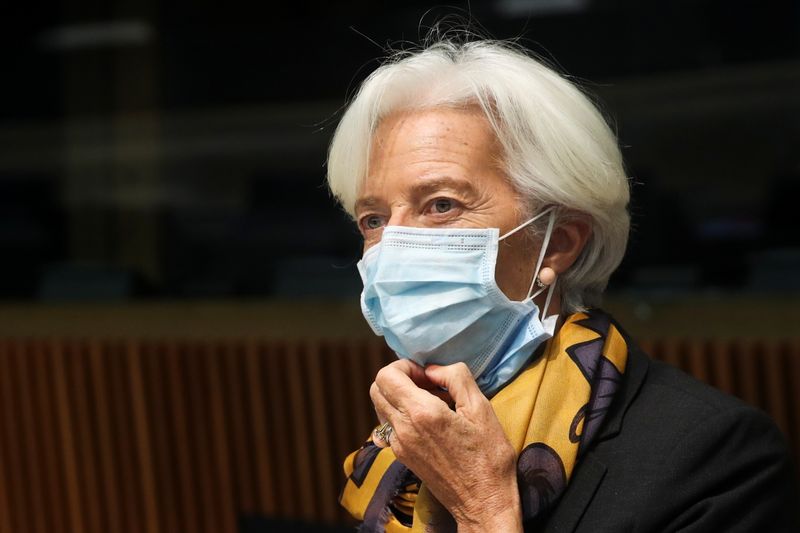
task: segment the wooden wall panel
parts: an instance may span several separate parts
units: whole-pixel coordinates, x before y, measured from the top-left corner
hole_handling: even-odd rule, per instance
[[[40,427],[34,408],[34,397],[35,391],[30,375],[43,372],[38,367],[36,355],[29,341],[12,346],[11,371],[12,380],[17,384],[15,393],[19,401],[18,428],[12,428],[12,432],[21,439],[22,463],[25,473],[23,487],[28,496],[28,512],[33,514],[29,523],[29,530],[35,533],[47,533],[51,520],[58,510],[48,505],[45,492],[45,478],[56,477],[56,473],[44,468],[42,448],[44,444],[37,431]]]
[[[93,527],[99,527],[99,521],[96,513],[87,513],[88,508],[83,504],[84,494],[81,485],[81,478],[76,449],[76,441],[78,437],[74,430],[78,428],[77,420],[73,420],[71,405],[78,395],[73,395],[68,383],[69,374],[67,370],[64,353],[66,348],[63,344],[54,344],[51,348],[50,356],[53,372],[56,416],[60,438],[56,443],[62,453],[61,464],[54,467],[63,469],[65,483],[63,489],[69,515],[64,525],[67,531],[85,531],[84,521],[94,517]],[[93,467],[89,465],[87,479],[93,478]]]
[[[5,341],[0,341],[0,473],[3,485],[0,495],[0,503],[2,515],[0,522],[5,533],[22,530],[22,519],[27,510],[23,487],[24,479],[21,461],[22,450],[18,432],[19,424],[17,420],[17,401],[11,371],[12,343]]]
[[[85,339],[0,339],[0,533],[20,532],[155,533],[173,532],[234,533],[240,514],[256,514],[326,523],[347,523],[347,518],[336,502],[342,481],[341,463],[344,456],[365,439],[376,422],[367,391],[376,371],[394,357],[378,340],[328,340],[296,342],[253,339],[221,342]],[[676,365],[726,392],[737,395],[769,412],[790,440],[796,458],[800,458],[800,341],[721,341],[658,339],[641,343],[654,357]]]

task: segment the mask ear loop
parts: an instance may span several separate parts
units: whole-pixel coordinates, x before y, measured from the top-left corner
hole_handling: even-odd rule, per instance
[[[540,319],[544,320],[548,308],[551,301],[557,279],[548,287],[544,287],[533,293],[535,282],[542,265],[543,261],[550,239],[554,225],[555,219],[555,214],[554,207],[549,207],[532,218],[506,233],[497,239],[501,241],[516,232],[532,223],[543,216],[549,213],[548,225],[537,262],[534,275],[525,301],[531,300],[539,295],[546,290],[548,290],[546,301],[541,313]]]
[[[501,241],[525,227],[529,225],[538,219],[549,213],[553,214],[553,207],[549,207],[532,218],[524,222],[518,226],[499,237],[497,241]],[[549,235],[548,237],[549,241]],[[540,259],[541,262],[541,256]]]
[[[547,318],[547,311],[549,307],[554,291],[555,286],[557,282],[557,277],[550,286],[548,292],[544,306],[541,313],[540,320],[543,321]]]
[[[526,299],[530,299],[541,294],[544,288],[533,295],[533,289],[539,272],[542,266],[543,260],[551,237],[555,219],[555,213],[551,211],[545,235],[535,269],[532,281]]]

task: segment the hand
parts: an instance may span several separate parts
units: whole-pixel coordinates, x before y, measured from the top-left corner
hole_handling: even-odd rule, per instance
[[[422,367],[408,360],[403,359],[394,362],[380,370],[370,390],[370,394],[380,421],[388,421],[393,427],[390,444],[395,455],[419,477],[456,520],[460,532],[479,531],[522,531],[521,512],[516,477],[516,452],[508,441],[489,402],[479,389],[465,364]],[[379,438],[375,444],[386,445]]]

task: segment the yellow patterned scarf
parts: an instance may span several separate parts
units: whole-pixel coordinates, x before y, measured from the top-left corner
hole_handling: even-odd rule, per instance
[[[545,347],[544,353],[492,398],[491,404],[507,437],[519,454],[517,470],[524,520],[530,520],[552,507],[566,487],[576,464],[597,433],[624,373],[628,350],[625,341],[609,316],[600,310],[572,314]],[[396,459],[390,448],[380,449],[370,442],[345,458],[344,469],[348,478],[339,502],[356,518],[362,521],[361,532],[391,533],[426,532],[453,521],[448,514],[416,476]]]

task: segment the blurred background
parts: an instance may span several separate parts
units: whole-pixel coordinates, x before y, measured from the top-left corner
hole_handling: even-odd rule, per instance
[[[310,298],[353,299],[361,288],[353,263],[361,254],[358,234],[330,199],[324,185],[326,147],[348,95],[375,66],[389,44],[418,41],[446,13],[468,17],[467,5],[433,9],[428,2],[308,2],[257,6],[244,2],[62,2],[3,15],[2,48],[3,82],[0,95],[0,299],[31,302]],[[471,2],[471,15],[496,38],[516,38],[575,77],[597,96],[616,124],[633,184],[633,232],[626,262],[612,282],[612,291],[777,291],[800,290],[800,236],[792,207],[800,192],[800,10],[797,2],[670,1],[650,3],[616,0],[499,0]]]
[[[324,183],[326,148],[347,99],[391,47],[417,43],[437,21],[453,13],[498,38],[514,38],[573,77],[595,96],[616,126],[632,183],[632,232],[628,255],[610,285],[607,305],[654,353],[770,411],[795,447],[800,440],[800,413],[794,405],[800,380],[800,227],[795,204],[800,196],[800,1],[473,0],[444,7],[427,2],[251,2],[65,1],[5,5],[0,11],[0,384],[3,401],[0,486],[0,531],[194,531],[259,530],[275,518],[330,525],[347,522],[336,507],[338,463],[344,450],[355,447],[371,423],[366,392],[374,368],[392,356],[371,338],[358,310],[360,239],[356,229],[329,196]],[[324,439],[302,433],[315,423],[337,434],[335,445],[315,464]],[[313,490],[300,478],[324,474]]]

